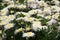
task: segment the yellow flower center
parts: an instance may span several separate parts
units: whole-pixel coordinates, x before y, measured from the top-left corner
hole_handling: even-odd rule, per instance
[[[16,32],[20,32],[24,29],[20,28],[16,30],[18,31]]]
[[[31,34],[31,32],[27,32],[28,38]]]

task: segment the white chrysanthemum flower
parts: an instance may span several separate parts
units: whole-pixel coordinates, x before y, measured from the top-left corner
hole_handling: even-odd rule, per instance
[[[28,3],[28,7],[35,9],[38,7],[37,4],[32,4],[34,3],[30,4],[30,6]]]
[[[14,33],[16,34],[24,30],[22,29],[24,28],[18,28],[20,29],[16,29]]]
[[[56,6],[51,6],[51,7],[52,12],[56,12],[54,11],[59,12],[60,12],[60,7]]]
[[[15,19],[15,15],[9,15],[8,18],[10,20],[14,20]]]
[[[5,8],[3,10],[2,8],[0,15],[7,15],[9,11],[7,10],[9,9]]]
[[[9,22],[14,20],[15,18],[15,16],[14,15],[11,15],[7,16],[7,17],[4,21],[8,23]]]
[[[44,9],[44,13],[49,14],[51,15],[51,11],[50,7],[45,7]]]
[[[35,34],[32,32],[26,32],[28,33],[23,33],[22,37],[33,37]]]
[[[59,6],[55,6],[55,11],[60,12],[60,7]]]
[[[38,9],[36,9],[36,13],[37,13],[41,14],[42,12],[42,10]]]
[[[36,10],[32,10],[27,13],[30,15],[36,14],[36,11],[35,13]]]
[[[9,29],[15,26],[14,25],[13,23],[9,23],[4,26],[5,30]]]
[[[17,5],[17,8],[22,9],[26,8],[26,5],[20,4],[22,5]]]
[[[38,1],[39,6],[44,6],[44,7],[48,6],[47,3],[46,3],[43,1]]]
[[[5,25],[9,22],[2,20],[4,21],[0,21],[0,25]]]
[[[2,20],[8,23],[12,21],[12,19],[8,18],[4,20]]]
[[[15,15],[21,14],[21,12],[16,12]]]
[[[49,19],[47,20],[51,19],[51,16],[50,15],[48,16],[46,16],[45,19]]]
[[[58,18],[60,14],[59,13],[55,13],[57,14],[52,15],[52,18],[56,18],[54,19],[60,20]]]
[[[24,29],[27,31],[29,31],[31,29],[30,26],[28,26]]]
[[[51,16],[51,10],[44,10],[45,15],[46,14],[50,14]]]
[[[36,18],[33,20],[37,21],[42,20],[42,18],[38,18],[40,19]]]
[[[52,25],[56,23],[57,21],[56,20],[52,18],[49,22],[48,20],[48,25]]]
[[[23,13],[25,12],[21,13],[27,17],[30,17],[29,13]]]
[[[51,10],[54,10],[55,8],[55,6],[51,6]]]
[[[40,30],[38,29],[42,29],[41,22],[39,21],[33,21],[32,24],[31,28],[35,31]]]
[[[29,22],[35,21],[34,20],[34,18],[32,17],[24,17],[24,19],[22,20]]]
[[[45,17],[44,14],[37,14],[37,16],[40,16],[44,18]]]
[[[59,1],[55,1],[55,4],[58,5],[59,5],[60,2]]]
[[[22,18],[22,21],[24,17],[20,17],[20,18],[15,19],[17,20],[21,20]]]
[[[0,16],[0,20],[6,20],[8,16]]]
[[[38,0],[27,0],[27,3],[28,7],[35,9],[38,8],[38,2],[37,4]]]
[[[39,0],[27,0],[28,4],[30,2],[37,2]]]
[[[1,17],[0,21],[1,19],[1,23],[7,24],[8,23],[13,20],[14,20],[15,17],[13,16],[1,16]]]
[[[54,1],[55,6],[56,5],[59,5],[60,1],[59,3],[59,0],[51,0]]]

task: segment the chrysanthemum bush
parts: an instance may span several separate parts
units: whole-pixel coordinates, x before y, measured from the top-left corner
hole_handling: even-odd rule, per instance
[[[60,38],[60,1],[58,0],[1,0],[0,3],[0,39],[3,40],[59,40]]]

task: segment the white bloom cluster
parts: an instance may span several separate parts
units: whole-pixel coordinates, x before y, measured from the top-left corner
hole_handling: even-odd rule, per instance
[[[32,32],[26,32],[28,33],[23,33],[23,37],[33,37],[35,34]]]
[[[59,18],[60,17],[60,1],[57,0],[53,0],[51,1],[51,4],[49,4],[43,0],[40,1],[39,0],[27,0],[27,2],[26,2],[26,0],[24,1],[24,4],[15,4],[15,2],[13,0],[3,0],[3,2],[7,2],[10,3],[8,6],[2,9],[1,9],[1,11],[0,11],[0,26],[3,26],[5,30],[7,30],[13,28],[13,27],[16,27],[14,32],[16,34],[20,32],[22,32],[23,34],[22,37],[32,37],[35,36],[35,33],[34,32],[36,32],[36,31],[41,31],[42,29],[46,29],[47,30],[48,29],[48,26],[53,26],[53,24],[55,24],[58,23],[60,21],[60,18]],[[54,2],[54,5],[52,5],[53,3],[52,2]],[[30,30],[32,30],[31,32]],[[10,9],[12,9],[10,10]],[[48,20],[46,21],[46,20]],[[18,25],[16,26],[16,25]],[[33,31],[35,31],[33,32]],[[27,4],[26,4],[27,3]],[[58,24],[59,25],[59,24]],[[1,33],[1,32],[0,32]]]

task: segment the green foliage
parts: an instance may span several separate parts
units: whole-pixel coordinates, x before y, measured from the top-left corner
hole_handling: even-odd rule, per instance
[[[19,0],[20,3],[24,3],[24,0]]]

